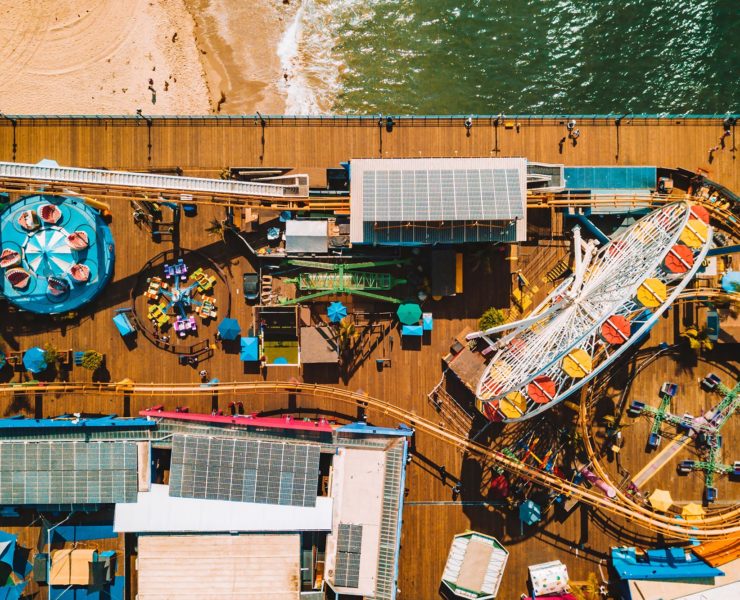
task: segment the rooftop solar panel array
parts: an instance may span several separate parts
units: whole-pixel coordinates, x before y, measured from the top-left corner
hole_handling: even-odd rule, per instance
[[[335,585],[342,587],[357,588],[359,585],[359,577],[361,546],[363,525],[353,525],[340,523],[338,527],[337,544],[337,554],[335,570]]]
[[[231,439],[182,435],[175,435],[173,439],[170,478],[170,496],[310,507],[316,504],[320,449],[318,445],[258,440]]]
[[[363,221],[379,222],[491,220],[508,220],[518,217],[525,217],[519,169],[511,168],[474,169],[376,170],[364,170],[363,175]]]
[[[137,495],[137,448],[135,442],[97,442],[56,441],[52,442],[0,442],[0,504],[24,504],[39,505],[62,504],[98,504],[135,502]]]

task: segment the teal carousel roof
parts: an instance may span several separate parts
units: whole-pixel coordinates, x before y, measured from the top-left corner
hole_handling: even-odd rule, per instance
[[[55,314],[77,309],[95,298],[111,278],[114,264],[114,245],[111,231],[97,211],[89,206],[81,198],[56,196],[35,195],[25,197],[9,205],[0,215],[0,266],[3,270],[2,293],[11,302],[20,308],[36,313]]]

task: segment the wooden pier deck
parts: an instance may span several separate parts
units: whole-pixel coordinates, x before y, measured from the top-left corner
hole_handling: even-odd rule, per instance
[[[154,120],[150,128],[143,119],[18,120],[15,126],[0,117],[0,159],[33,162],[50,157],[65,165],[118,169],[181,168],[188,174],[214,176],[227,166],[282,165],[310,174],[314,183],[323,182],[324,170],[350,158],[363,156],[522,155],[536,161],[601,165],[650,164],[691,169],[706,168],[713,180],[740,191],[740,175],[732,148],[733,136],[709,165],[708,148],[715,146],[722,132],[722,121],[625,121],[617,128],[612,121],[580,122],[581,136],[576,147],[566,143],[560,154],[559,141],[565,134],[564,121],[523,121],[509,129],[476,122],[468,138],[461,121],[411,123],[401,119],[390,134],[372,122],[268,122],[264,128],[255,119]],[[557,559],[566,563],[572,578],[581,581],[605,568],[610,545],[659,542],[654,534],[638,534],[635,541],[619,522],[583,507],[561,522],[549,515],[544,524],[522,530],[515,513],[485,504],[485,483],[489,469],[461,455],[458,450],[419,434],[407,476],[398,599],[426,600],[438,597],[440,578],[452,536],[468,528],[495,535],[511,552],[499,599],[518,598],[526,589],[527,565]],[[565,245],[560,234],[551,240],[541,233],[542,251],[529,244],[513,265],[503,253],[493,256],[492,273],[474,269],[476,257],[467,252],[464,261],[465,294],[424,305],[434,313],[435,327],[430,339],[418,349],[404,349],[395,329],[375,347],[347,381],[316,372],[310,380],[334,384],[394,402],[412,412],[446,424],[446,415],[438,412],[426,396],[442,376],[441,359],[456,336],[490,306],[508,307],[512,271],[519,268],[542,288],[542,257],[559,257]],[[144,263],[172,245],[156,242],[135,224],[127,201],[112,202],[112,231],[117,244],[115,278],[93,306],[68,322],[43,318],[2,317],[0,332],[6,352],[51,342],[60,350],[93,348],[106,354],[104,377],[116,382],[128,377],[137,382],[199,382],[198,369],[178,365],[177,355],[163,351],[139,335],[135,346],[128,348],[110,321],[116,309],[130,305],[129,293]],[[212,218],[222,217],[221,209],[200,206],[198,217],[182,219],[181,246],[201,251],[216,261],[227,276],[232,295],[232,316],[238,319],[244,331],[252,325],[252,311],[240,294],[241,274],[255,269],[238,245],[225,243],[205,232]],[[131,415],[156,402],[142,397],[44,397],[20,394],[0,404],[0,415],[22,414],[44,416],[79,411]],[[243,398],[247,411],[310,410],[317,404],[341,418],[355,418],[340,404],[301,401],[292,396]],[[246,372],[237,355],[219,351],[201,366],[223,382],[261,379],[261,374]],[[675,341],[684,313],[676,308],[671,319],[662,319],[646,345]],[[657,373],[634,382],[634,398],[652,398],[663,377]],[[215,406],[227,411],[229,398],[209,397],[188,400],[191,411],[208,412]],[[624,446],[622,461],[635,466],[648,459],[640,442]],[[298,368],[278,367],[267,370],[268,381],[302,377]],[[687,389],[695,387],[696,372],[678,369],[668,377]],[[675,471],[667,467],[650,481],[654,487],[675,487]],[[71,381],[90,380],[90,373],[76,366],[65,375]],[[722,502],[739,497],[729,483],[721,486]],[[463,494],[454,499],[451,487],[459,476],[463,482]],[[391,366],[379,371],[374,361],[379,357],[390,358]],[[575,419],[575,414],[563,408],[561,420]],[[369,413],[369,421],[383,423],[383,416]],[[444,465],[449,476],[441,482],[439,467]],[[390,310],[380,306],[364,305],[367,310]],[[3,372],[7,376],[19,380],[21,374]],[[692,484],[689,493],[698,492],[700,485]],[[168,409],[180,403],[172,397]],[[25,540],[32,545],[36,531]]]
[[[651,165],[705,170],[710,178],[736,191],[740,188],[740,170],[737,166],[736,124],[722,146],[710,157],[710,149],[719,146],[724,129],[722,119],[657,119],[623,118],[617,126],[615,118],[579,119],[580,136],[575,145],[567,139],[566,118],[506,117],[498,126],[493,119],[476,118],[468,135],[462,118],[419,119],[398,117],[390,133],[373,118],[341,119],[266,118],[263,125],[258,117],[130,118],[0,117],[0,161],[34,162],[51,157],[61,165],[131,170],[180,168],[190,175],[217,177],[224,167],[257,166],[290,167],[310,175],[314,186],[325,182],[325,169],[352,158],[377,157],[484,156],[524,156],[536,161],[574,165]]]

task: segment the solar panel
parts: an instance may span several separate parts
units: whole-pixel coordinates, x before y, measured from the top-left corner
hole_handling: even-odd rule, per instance
[[[137,495],[137,448],[135,442],[108,442],[43,441],[39,442],[0,442],[0,504],[27,504],[38,505],[61,504],[96,504],[126,502],[135,502]]]
[[[173,439],[170,475],[170,496],[236,501],[270,504],[313,507],[316,503],[320,448],[316,445],[262,440],[231,439],[185,435],[175,435]]]
[[[474,169],[378,170],[364,170],[363,175],[363,221],[370,222],[447,221],[484,220],[507,220],[524,217],[523,191],[520,182],[520,171],[515,168],[480,168]]]
[[[359,586],[359,575],[362,537],[362,525],[358,525],[344,524],[340,523],[338,527],[337,542],[337,548],[335,572],[335,585],[343,587],[356,588]]]

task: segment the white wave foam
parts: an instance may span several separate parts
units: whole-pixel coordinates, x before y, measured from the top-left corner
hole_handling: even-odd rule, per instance
[[[292,22],[286,29],[277,49],[281,64],[283,78],[281,85],[286,95],[286,113],[291,114],[326,114],[331,112],[337,97],[342,90],[341,75],[346,66],[336,47],[344,26],[351,19],[357,16],[357,9],[364,5],[376,3],[368,0],[303,0]]]

